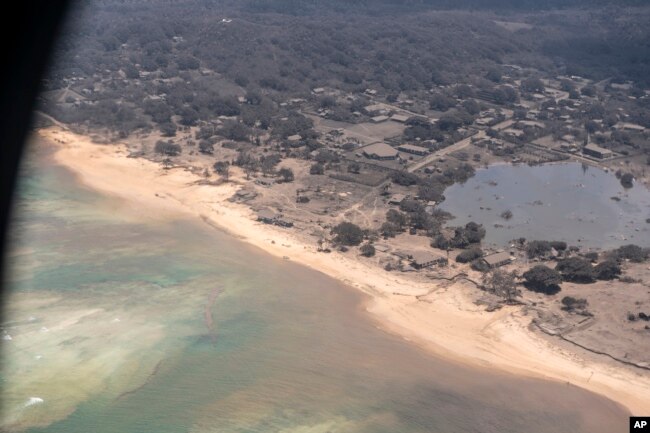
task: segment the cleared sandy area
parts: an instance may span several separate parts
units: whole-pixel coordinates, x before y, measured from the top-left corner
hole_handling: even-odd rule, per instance
[[[495,368],[503,371],[567,383],[604,395],[626,407],[632,414],[641,415],[650,413],[650,376],[647,371],[635,370],[589,357],[558,347],[529,330],[531,318],[522,313],[520,307],[507,307],[490,314],[471,302],[469,294],[472,289],[459,283],[445,288],[437,288],[434,282],[419,281],[389,272],[337,252],[319,253],[313,240],[296,231],[262,224],[256,221],[254,212],[244,205],[227,201],[240,187],[244,180],[235,172],[230,183],[216,185],[198,182],[205,179],[183,168],[164,170],[159,164],[140,158],[127,158],[128,152],[123,145],[96,145],[88,138],[53,126],[37,132],[57,147],[54,160],[77,174],[81,182],[91,188],[122,199],[135,218],[167,219],[183,215],[196,217],[278,257],[285,257],[331,276],[361,290],[370,296],[366,308],[376,319],[379,327],[397,333],[438,355],[480,368]]]

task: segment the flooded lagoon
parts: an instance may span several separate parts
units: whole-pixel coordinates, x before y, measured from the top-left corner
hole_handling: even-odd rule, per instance
[[[645,220],[650,217],[650,191],[638,182],[630,189],[624,188],[613,174],[596,167],[584,166],[580,162],[529,167],[524,165],[496,165],[480,170],[464,184],[455,184],[445,191],[446,200],[439,207],[457,217],[448,224],[459,225],[472,221],[483,224],[487,231],[485,243],[503,246],[513,239],[518,238],[565,241],[569,244],[593,248],[611,248],[626,244],[634,243],[646,247],[650,246],[650,225]],[[506,220],[501,215],[510,209],[512,217]]]
[[[382,332],[363,311],[363,296],[319,273],[266,255],[208,227],[187,221],[139,221],[136,209],[81,188],[67,172],[48,163],[46,158],[35,158],[24,169],[14,219],[3,324],[2,358],[2,411],[0,428],[4,431],[121,433],[128,432],[419,432],[546,433],[562,431],[615,433],[627,431],[627,413],[611,401],[566,384],[524,379],[487,370],[471,369],[433,357],[398,337]]]

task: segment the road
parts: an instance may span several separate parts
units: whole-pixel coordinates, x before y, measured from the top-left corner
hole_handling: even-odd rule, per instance
[[[485,131],[481,130],[472,136],[459,141],[438,151],[437,151],[426,156],[420,160],[416,162],[407,168],[407,172],[413,172],[426,166],[430,164],[439,158],[449,154],[450,153],[460,150],[466,147],[470,144],[472,139],[481,139],[486,137]]]

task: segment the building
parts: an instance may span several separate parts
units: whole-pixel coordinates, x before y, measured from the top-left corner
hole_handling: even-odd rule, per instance
[[[275,224],[275,222],[278,217],[276,213],[272,211],[267,209],[263,209],[258,212],[257,216],[257,220],[266,224]]]
[[[367,146],[362,149],[363,155],[370,159],[383,160],[395,160],[398,156],[398,151],[392,147],[385,143],[381,142],[373,144]]]
[[[543,129],[545,128],[545,124],[541,122],[537,121],[527,120],[523,120],[525,121],[520,121],[519,124],[522,128],[525,127]]]
[[[487,267],[494,268],[498,267],[511,263],[512,259],[509,252],[499,252],[498,253],[494,253],[486,255],[482,258],[483,262],[489,266]]]
[[[406,195],[397,193],[399,194],[394,194],[389,198],[388,203],[388,204],[395,205],[400,205],[407,197]]]
[[[299,134],[295,134],[287,137],[287,140],[292,143],[300,142],[302,139],[302,138]]]
[[[590,143],[582,148],[583,154],[591,156],[600,159],[604,159],[609,158],[613,156],[613,152],[611,150],[603,148],[593,143]]]
[[[504,135],[511,138],[519,138],[523,136],[524,135],[524,131],[511,128],[507,128],[502,131],[503,135]]]
[[[371,118],[371,121],[374,123],[380,123],[389,120],[389,117],[385,115],[378,115],[380,116],[375,116]]]
[[[323,94],[325,91],[325,89],[321,87],[318,87],[318,88],[311,89],[313,93],[318,95],[319,94]]]
[[[646,128],[641,125],[636,124],[628,122],[618,122],[615,126],[614,124],[614,129],[629,131],[634,132],[644,132]]]
[[[293,227],[293,222],[283,219],[281,215],[267,209],[263,209],[258,212],[257,216],[257,220],[266,224],[270,224],[285,227]]]
[[[406,123],[409,118],[409,116],[402,114],[393,114],[390,119],[397,122],[402,123]]]
[[[447,263],[447,259],[445,256],[428,251],[414,251],[408,254],[410,263],[415,269],[421,269],[429,267],[435,265],[435,264],[442,265]]]
[[[375,114],[381,114],[386,113],[386,110],[383,105],[379,104],[370,104],[372,105],[365,106],[363,109],[366,113],[370,115]]]
[[[409,144],[399,145],[398,150],[403,152],[417,155],[422,156],[426,155],[429,153],[429,149],[419,146]]]

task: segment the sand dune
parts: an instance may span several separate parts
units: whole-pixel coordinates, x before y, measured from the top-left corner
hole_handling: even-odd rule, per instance
[[[163,170],[158,164],[142,159],[127,158],[127,149],[120,145],[95,145],[90,139],[56,127],[39,130],[39,134],[57,147],[54,157],[55,161],[76,173],[82,183],[101,192],[121,198],[135,218],[167,219],[188,216],[200,218],[278,257],[288,256],[292,260],[320,271],[365,292],[370,297],[365,307],[377,320],[378,325],[388,331],[396,333],[438,355],[480,368],[491,368],[522,375],[569,383],[606,396],[626,407],[634,415],[650,414],[650,378],[648,374],[583,356],[555,346],[528,329],[531,318],[523,315],[518,307],[508,307],[493,313],[487,313],[472,303],[467,295],[472,288],[458,284],[433,292],[422,302],[409,295],[422,295],[431,292],[434,283],[421,283],[383,270],[338,253],[324,254],[316,252],[316,246],[292,231],[255,222],[254,214],[248,207],[227,201],[239,187],[235,182],[216,186],[196,184],[199,177],[183,169]]]

